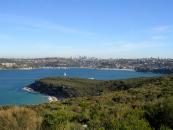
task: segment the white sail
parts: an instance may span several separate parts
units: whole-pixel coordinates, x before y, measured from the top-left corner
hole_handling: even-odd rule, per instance
[[[65,71],[64,74],[65,78],[67,75]]]

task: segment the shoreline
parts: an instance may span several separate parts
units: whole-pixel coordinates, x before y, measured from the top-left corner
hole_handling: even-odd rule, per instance
[[[8,68],[10,69],[6,68],[0,68],[0,70],[29,70],[44,69],[48,69],[46,70],[51,69],[79,69],[77,68],[82,69],[88,69],[103,70],[113,70],[128,71],[137,71],[133,69],[126,69],[112,68],[99,68],[85,67],[43,67],[35,68],[29,67],[27,68]]]
[[[58,100],[59,99],[54,96],[48,96],[48,101],[49,103],[53,102],[57,102]]]
[[[33,89],[28,87],[25,87],[21,89],[23,90],[30,93],[39,93],[33,90]]]
[[[48,102],[51,103],[51,102],[57,102],[58,101],[58,98],[55,97],[55,96],[49,96],[49,95],[45,95],[45,96],[47,96]],[[24,87],[24,88],[22,88],[22,90],[26,91],[26,92],[28,92],[28,93],[33,93],[34,94],[39,93],[33,90],[32,88],[29,88],[29,87]],[[43,94],[44,95],[44,94]]]

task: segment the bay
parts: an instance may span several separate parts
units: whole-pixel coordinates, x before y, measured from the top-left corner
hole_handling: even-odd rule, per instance
[[[0,105],[19,105],[34,104],[38,104],[48,102],[48,96],[40,94],[36,93],[38,94],[29,93],[23,90],[23,88],[37,80],[41,78],[52,77],[64,76],[64,74],[69,77],[87,78],[103,80],[118,79],[124,79],[140,77],[148,77],[157,76],[160,74],[149,73],[145,73],[128,70],[101,70],[97,69],[77,68],[58,68],[54,69],[42,69],[22,70],[0,70]]]

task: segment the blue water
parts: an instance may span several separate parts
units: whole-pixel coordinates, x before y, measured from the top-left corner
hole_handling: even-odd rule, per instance
[[[100,80],[109,79],[125,79],[137,77],[147,77],[158,76],[158,74],[148,73],[144,73],[132,71],[122,70],[107,70],[87,69],[75,68],[72,68],[68,69],[44,69],[24,70],[0,70],[0,105],[10,105],[33,104],[37,104],[44,103],[48,101],[47,96],[40,94],[35,94],[29,93],[21,89],[32,83],[36,80],[42,78],[56,76],[63,76],[66,71],[67,76],[72,77],[89,78],[102,79]]]

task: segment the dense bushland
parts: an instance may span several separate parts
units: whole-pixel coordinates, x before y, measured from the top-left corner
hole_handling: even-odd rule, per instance
[[[82,96],[75,98],[69,98],[56,102],[43,104],[39,105],[18,107],[1,107],[0,114],[0,130],[24,130],[22,129],[29,130],[94,130],[169,130],[173,129],[173,76],[161,76],[163,77],[147,78],[141,78],[125,80],[97,81],[94,84],[94,80],[87,84],[105,86],[102,92],[97,96],[93,96],[89,94],[88,96]],[[90,82],[90,80],[86,80],[82,79],[82,81],[78,87],[89,89],[84,87],[86,84],[83,86],[79,86],[86,82]],[[75,81],[75,79],[70,79],[70,83]],[[53,80],[57,83],[56,79]],[[63,81],[61,80],[61,81],[63,85]]]

